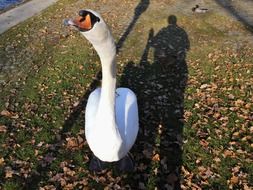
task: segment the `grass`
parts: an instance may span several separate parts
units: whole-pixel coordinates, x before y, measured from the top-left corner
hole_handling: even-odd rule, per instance
[[[0,36],[0,51],[1,61],[20,62],[19,66],[11,72],[2,76],[8,82],[1,87],[0,102],[0,110],[8,110],[13,115],[0,117],[0,126],[6,126],[7,132],[0,132],[0,159],[4,158],[4,162],[0,164],[0,187],[4,189],[20,189],[29,187],[33,189],[53,187],[75,189],[84,187],[97,189],[126,187],[152,189],[167,185],[175,188],[175,181],[180,181],[176,175],[175,179],[167,177],[178,169],[185,168],[181,172],[181,182],[182,188],[193,188],[197,186],[203,189],[240,189],[253,186],[253,168],[251,155],[252,149],[252,90],[252,44],[245,42],[238,49],[234,48],[241,38],[227,35],[230,30],[238,30],[242,36],[247,34],[242,25],[228,17],[211,13],[201,17],[194,15],[177,14],[178,25],[183,27],[187,32],[191,43],[191,47],[187,57],[188,71],[188,83],[184,96],[184,107],[185,113],[183,154],[174,155],[177,148],[170,148],[181,142],[177,139],[179,130],[162,132],[159,136],[157,130],[158,125],[151,113],[151,119],[146,120],[145,105],[140,99],[141,130],[136,144],[132,151],[135,157],[137,169],[134,173],[119,175],[114,170],[98,175],[93,174],[88,171],[89,158],[91,154],[84,138],[84,115],[83,110],[70,127],[63,125],[80,102],[87,91],[100,67],[98,57],[87,42],[81,39],[79,34],[62,28],[60,24],[62,19],[72,15],[74,7],[80,6],[80,1],[68,1],[62,0],[41,14],[21,24]],[[134,81],[122,83],[135,89],[139,97],[146,93],[147,87],[152,88],[152,83],[145,87],[142,82],[148,80],[140,74],[144,72],[138,68],[148,39],[148,33],[152,27],[156,34],[163,27],[167,26],[166,19],[154,22],[152,15],[156,12],[156,17],[167,18],[166,8],[161,8],[159,15],[155,10],[159,3],[152,2],[148,10],[141,16],[125,42],[121,52],[118,56],[119,69],[118,78],[121,79],[125,75]],[[145,74],[148,78],[153,76],[154,68],[151,64]],[[131,15],[138,1],[134,3],[126,2],[131,8],[127,14]],[[120,31],[124,32],[121,25],[112,26],[112,31]],[[148,96],[150,107],[146,109],[152,113],[153,99]],[[88,1],[88,6],[95,7],[100,3],[95,1]],[[153,63],[152,48],[147,59],[148,63]],[[129,63],[134,63],[127,74],[125,69]],[[8,166],[13,173],[10,177],[6,177]],[[62,178],[50,181],[58,173]],[[166,133],[177,140],[167,140]],[[106,15],[109,25],[115,22]],[[238,177],[238,182],[230,180],[232,176]],[[115,33],[116,40],[120,38],[120,34]],[[155,81],[162,85],[164,81]],[[155,91],[150,94],[156,96]],[[153,156],[160,155],[159,159]],[[29,173],[24,172],[25,167]],[[118,15],[123,18],[123,14]]]

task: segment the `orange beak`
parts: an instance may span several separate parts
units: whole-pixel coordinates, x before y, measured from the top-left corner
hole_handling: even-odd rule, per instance
[[[80,29],[87,30],[91,29],[92,25],[91,20],[91,18],[89,14],[88,14],[84,17],[86,18],[79,16],[73,21]]]

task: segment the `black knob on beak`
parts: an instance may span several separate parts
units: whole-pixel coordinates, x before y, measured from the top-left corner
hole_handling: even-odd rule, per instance
[[[85,17],[88,13],[86,10],[80,10],[79,12],[79,16]]]

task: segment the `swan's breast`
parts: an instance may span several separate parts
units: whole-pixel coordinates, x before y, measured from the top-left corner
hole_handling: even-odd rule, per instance
[[[121,137],[125,143],[127,147],[129,151],[136,139],[138,132],[139,126],[138,107],[137,103],[137,99],[134,93],[134,92],[127,88],[118,88],[116,91],[116,99],[115,103],[116,103],[115,107],[116,115],[116,121]]]

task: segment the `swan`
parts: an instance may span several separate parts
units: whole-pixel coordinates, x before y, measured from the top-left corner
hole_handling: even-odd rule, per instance
[[[104,162],[115,162],[123,160],[129,162],[129,152],[136,140],[139,128],[139,122],[137,100],[136,96],[133,91],[127,88],[116,88],[116,46],[111,33],[107,25],[99,13],[89,9],[79,11],[79,17],[72,19],[65,19],[64,24],[77,28],[81,33],[93,46],[99,56],[102,68],[102,83],[101,88],[97,88],[89,95],[85,112],[85,136],[88,144],[95,157],[93,160],[93,164],[97,162],[98,168]],[[129,164],[121,163],[125,167],[131,167]],[[94,159],[98,159],[95,162]]]

